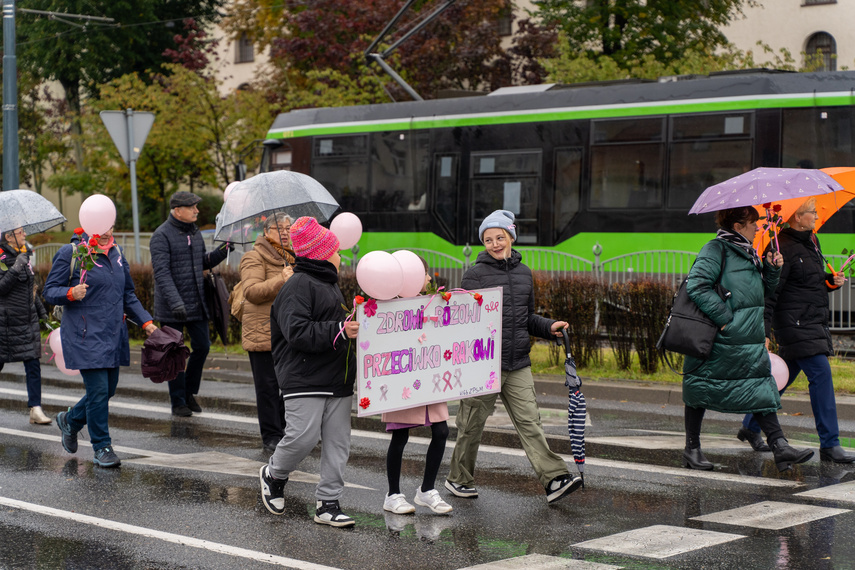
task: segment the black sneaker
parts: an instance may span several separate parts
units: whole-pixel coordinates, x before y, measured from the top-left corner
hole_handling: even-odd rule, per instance
[[[316,503],[316,512],[314,517],[314,521],[320,524],[324,524],[336,527],[350,527],[355,525],[355,520],[345,514],[341,511],[338,500],[328,501],[322,501],[318,500]]]
[[[478,492],[476,488],[456,483],[446,480],[444,487],[454,495],[463,498],[478,498]]]
[[[105,468],[112,468],[121,466],[121,462],[110,446],[108,446],[94,451],[94,461],[95,465]]]
[[[62,433],[61,440],[63,448],[69,453],[73,454],[77,452],[78,448],[78,441],[77,432],[72,430],[68,424],[67,417],[67,412],[59,412],[56,417],[56,424]]]
[[[172,415],[182,417],[189,417],[193,415],[192,410],[188,406],[184,405],[182,406],[174,406],[172,409]]]
[[[266,464],[260,468],[259,475],[261,489],[262,501],[269,512],[276,515],[283,515],[285,510],[284,491],[284,487],[288,480],[287,478],[283,480],[276,479],[269,474],[268,464]]]
[[[191,395],[187,395],[186,400],[187,407],[194,413],[201,413],[202,409],[196,400],[193,394],[189,394]]]
[[[547,499],[548,503],[552,503],[568,495],[576,490],[582,485],[582,481],[581,477],[568,474],[553,479],[546,487]]]

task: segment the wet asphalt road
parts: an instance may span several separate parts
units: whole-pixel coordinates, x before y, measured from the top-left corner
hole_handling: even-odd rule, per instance
[[[735,439],[736,417],[710,413],[704,425],[703,449],[718,468],[707,474],[681,468],[682,414],[681,406],[589,398],[588,456],[585,488],[550,507],[501,409],[491,419],[478,462],[477,483],[481,496],[474,500],[448,498],[455,511],[449,516],[436,515],[421,507],[414,516],[384,515],[386,437],[376,420],[355,419],[342,508],[358,522],[354,530],[340,530],[312,523],[314,476],[318,471],[319,451],[313,452],[286,487],[286,515],[276,518],[260,503],[257,470],[265,458],[254,421],[254,391],[240,374],[208,371],[199,397],[205,412],[191,418],[172,418],[165,389],[124,368],[118,392],[111,404],[111,435],[123,467],[111,471],[94,467],[87,438],[76,455],[62,451],[57,426],[31,426],[27,421],[23,366],[9,363],[0,375],[0,568],[315,568],[380,569],[405,568],[456,569],[479,565],[532,568],[525,555],[543,555],[567,568],[854,568],[855,560],[855,467],[822,464],[816,459],[779,476],[769,454],[757,454]],[[82,381],[44,365],[43,405],[51,417],[82,395]],[[770,517],[786,528],[765,529],[737,517],[728,523],[693,519],[760,504],[760,509],[807,509],[810,522],[798,522],[803,513],[783,511]],[[555,451],[569,456],[564,399],[544,396],[542,415]],[[410,500],[420,482],[426,431],[414,431],[405,454],[402,489]],[[817,450],[811,417],[781,416],[787,436]],[[670,536],[686,550],[655,559],[657,544]],[[679,533],[727,541],[703,547]],[[855,434],[855,421],[841,421],[842,436]],[[448,449],[438,480],[440,487],[447,472]],[[651,534],[625,537],[619,534],[646,530]],[[580,545],[604,537],[604,543]]]

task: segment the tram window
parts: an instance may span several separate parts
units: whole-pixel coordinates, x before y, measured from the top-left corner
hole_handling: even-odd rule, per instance
[[[394,211],[421,211],[426,209],[427,174],[429,151],[429,133],[425,132],[392,132],[376,133],[372,135],[371,158],[371,185],[370,208],[373,212]]]
[[[553,214],[554,242],[558,241],[580,209],[582,149],[557,149],[555,153],[555,185],[553,203]]]
[[[593,121],[593,144],[628,142],[655,142],[664,140],[664,118],[656,118],[644,119],[635,118],[631,119],[605,120]]]
[[[592,147],[591,189],[590,208],[628,209],[649,208],[660,208],[663,203],[662,189],[664,144],[625,144],[623,145],[604,145]]]
[[[449,155],[434,155],[434,186],[435,190],[433,196],[434,211],[443,224],[450,235],[454,236],[456,231],[457,223],[458,199],[458,179],[459,157],[456,153]]]
[[[751,113],[728,113],[726,114],[715,114],[676,116],[672,117],[672,140],[700,139],[747,136],[751,135]]]
[[[355,212],[364,212],[368,210],[368,190],[367,186],[368,174],[367,165],[363,159],[328,159],[326,160],[314,160],[312,170],[312,176],[325,187],[338,202],[344,211]]]
[[[750,170],[752,163],[752,140],[727,140],[723,141],[701,141],[673,143],[671,147],[667,207],[685,210],[690,209],[699,195],[708,187]]]
[[[344,136],[314,137],[313,157],[363,156],[367,153],[367,139],[366,135],[350,135]]]
[[[477,153],[472,153],[472,173],[473,177],[485,175],[522,174],[540,175],[540,152],[536,151],[515,153],[491,153],[487,154]]]
[[[477,228],[486,216],[496,209],[506,209],[511,211],[516,215],[515,223],[517,235],[517,244],[537,244],[537,231],[539,226],[537,216],[537,200],[540,177],[519,177],[514,179],[507,178],[479,179],[473,179],[472,184],[473,208],[473,240],[478,241]]]
[[[820,107],[796,109],[786,109],[782,111],[782,166],[793,168],[809,167],[816,168],[843,166],[851,164],[855,145],[855,107]]]

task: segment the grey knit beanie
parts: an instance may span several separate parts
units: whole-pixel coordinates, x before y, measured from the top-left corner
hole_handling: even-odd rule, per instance
[[[500,228],[507,231],[515,242],[517,237],[514,223],[515,217],[513,213],[507,210],[496,210],[490,214],[484,219],[479,228],[479,239],[483,242],[483,235],[486,230],[492,228]]]

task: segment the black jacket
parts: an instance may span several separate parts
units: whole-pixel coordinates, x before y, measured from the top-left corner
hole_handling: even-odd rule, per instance
[[[330,262],[297,257],[294,274],[281,288],[272,305],[270,322],[272,351],[277,378],[284,398],[303,397],[346,397],[352,395],[356,372],[356,343],[339,333],[346,316],[343,306],[344,299],[338,284],[338,273]]]
[[[19,270],[13,267],[18,255],[32,254],[30,250],[20,254],[15,251],[5,242],[1,242],[0,252],[4,257],[0,261],[5,267],[0,266],[0,362],[18,362],[40,358],[41,342],[39,330],[39,317],[46,317],[45,309],[35,294],[33,273],[28,265]]]
[[[766,336],[770,336],[770,328],[779,346],[779,355],[785,359],[797,359],[820,354],[833,355],[832,344],[829,328],[829,305],[828,294],[832,289],[825,282],[833,283],[833,275],[827,271],[826,265],[820,254],[821,250],[818,241],[814,242],[812,231],[796,231],[791,228],[785,228],[779,234],[778,240],[784,261],[779,283],[775,292],[766,298],[765,311]]]
[[[167,220],[156,229],[150,240],[150,250],[155,282],[154,311],[154,318],[162,322],[172,323],[182,321],[175,316],[173,311],[183,306],[186,311],[186,321],[205,320],[210,319],[205,300],[203,271],[214,267],[226,258],[228,251],[224,248],[219,248],[207,253],[203,238],[194,223],[187,223],[179,221],[170,214]]]
[[[549,330],[555,321],[535,314],[533,277],[530,269],[521,263],[522,254],[512,249],[511,257],[506,260],[495,260],[486,250],[479,253],[475,265],[464,274],[461,287],[467,290],[496,287],[503,288],[502,348],[502,370],[513,371],[532,365],[529,355],[531,346],[529,335],[550,339],[555,339]]]

